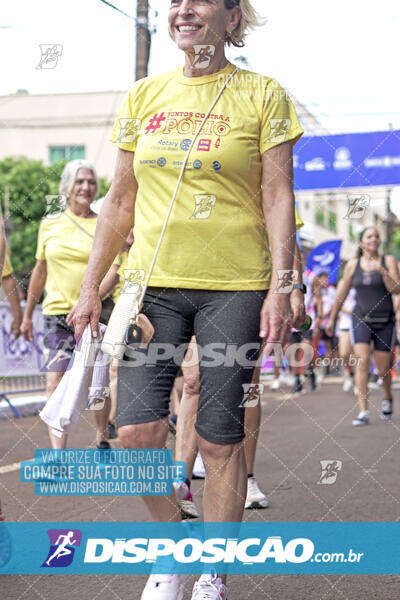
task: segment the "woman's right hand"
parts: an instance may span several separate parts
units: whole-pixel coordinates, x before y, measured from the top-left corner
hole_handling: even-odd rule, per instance
[[[25,316],[24,316],[21,324],[20,331],[22,335],[27,341],[32,342],[34,338],[33,329],[33,323],[32,319]]]
[[[99,327],[99,321],[101,310],[101,300],[98,292],[98,288],[94,287],[88,287],[82,289],[81,295],[73,310],[73,316],[72,321],[74,328],[76,340],[80,340],[87,325],[90,324],[92,335],[94,337],[98,337]]]

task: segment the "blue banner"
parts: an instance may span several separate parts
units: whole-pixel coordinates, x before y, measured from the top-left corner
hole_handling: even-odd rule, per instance
[[[294,149],[294,174],[295,190],[302,190],[380,186],[391,186],[400,185],[400,130],[391,131],[318,136],[301,138],[297,143]]]
[[[332,240],[323,243],[312,249],[307,258],[307,269],[318,274],[325,272],[329,274],[329,283],[334,283],[336,282],[341,262],[340,255],[342,240]]]
[[[398,574],[400,570],[400,523],[314,523],[310,522],[296,523],[197,523],[188,522],[178,523],[78,523],[18,523],[0,523],[0,574],[124,574],[167,573],[201,573],[216,569],[218,573],[248,574]]]

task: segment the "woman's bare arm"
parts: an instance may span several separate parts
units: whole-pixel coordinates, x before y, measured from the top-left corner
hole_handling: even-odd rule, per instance
[[[47,266],[45,260],[37,260],[34,268],[33,268],[29,283],[26,305],[21,326],[21,334],[29,341],[33,341],[33,335],[32,318],[33,312],[42,295],[45,285],[47,277]]]
[[[105,198],[98,218],[93,246],[85,276],[82,285],[82,292],[74,313],[74,324],[76,336],[81,336],[86,326],[90,322],[93,336],[96,337],[98,333],[98,322],[101,309],[101,304],[99,296],[99,285],[111,266],[116,256],[122,247],[134,222],[134,213],[137,190],[137,183],[133,169],[133,163],[134,153],[118,149],[115,172],[112,185]]]
[[[296,237],[293,188],[293,165],[292,161],[293,149],[292,141],[288,141],[266,151],[262,157],[263,172],[262,177],[262,195],[263,211],[267,229],[272,259],[272,270],[271,289],[261,311],[260,332],[260,337],[269,337],[270,341],[285,343],[289,337],[291,322],[290,317],[289,294],[279,293],[279,281],[278,270],[292,271],[295,252],[295,241]]]
[[[20,334],[20,328],[22,320],[22,313],[18,289],[18,284],[12,272],[11,274],[3,278],[2,283],[3,288],[7,299],[10,305],[13,317],[11,325],[11,332],[17,339]]]
[[[386,269],[381,266],[380,271],[382,276],[384,284],[386,288],[390,294],[400,294],[400,275],[397,261],[394,256],[388,255],[385,257],[385,261]]]

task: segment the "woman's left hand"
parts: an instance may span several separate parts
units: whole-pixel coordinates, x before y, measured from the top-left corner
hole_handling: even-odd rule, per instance
[[[266,338],[266,342],[279,342],[283,347],[288,342],[292,325],[291,319],[289,298],[288,294],[282,294],[269,292],[267,297],[264,301],[261,311],[260,320],[260,338]]]

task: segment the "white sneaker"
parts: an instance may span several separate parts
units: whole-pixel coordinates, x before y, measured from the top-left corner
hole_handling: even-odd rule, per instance
[[[227,588],[216,574],[210,574],[206,575],[202,575],[198,581],[194,585],[191,600],[227,600]]]
[[[290,371],[284,370],[280,375],[279,379],[282,384],[289,386],[293,386],[295,382],[295,378],[293,374]]]
[[[173,482],[173,485],[182,517],[183,519],[194,518],[198,518],[199,514],[194,502],[192,494],[187,484],[183,481]]]
[[[184,586],[187,575],[171,575],[159,574],[161,575],[151,574],[141,595],[141,600],[183,600],[184,592]]]
[[[277,378],[273,380],[270,386],[270,389],[275,391],[280,389],[280,380]]]
[[[346,375],[344,379],[343,386],[343,388],[342,388],[344,392],[348,392],[352,389],[353,385],[353,378],[348,375]]]
[[[365,426],[369,424],[369,419],[368,415],[361,415],[361,414],[355,418],[352,422],[352,426],[357,426],[357,427],[361,426]]]
[[[248,479],[247,494],[245,505],[245,509],[253,509],[268,508],[269,503],[265,495],[261,491],[255,478],[253,477]]]
[[[198,452],[196,458],[194,465],[192,474],[193,478],[201,479],[205,479],[206,473],[204,465],[200,452]]]

